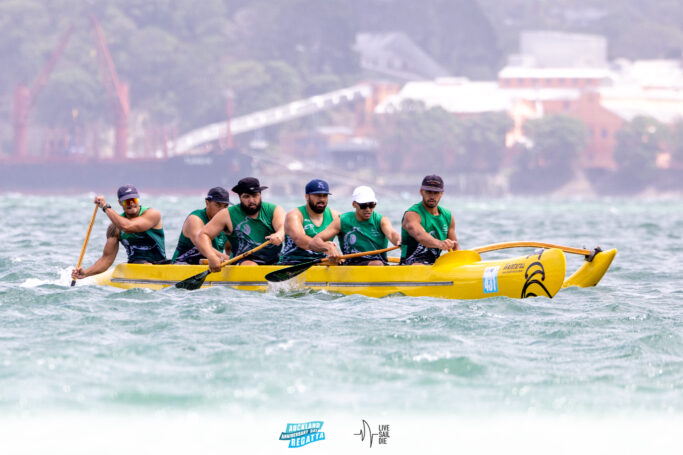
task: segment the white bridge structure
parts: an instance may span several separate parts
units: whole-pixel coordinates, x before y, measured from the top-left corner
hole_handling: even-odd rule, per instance
[[[292,102],[287,104],[242,116],[231,118],[229,124],[230,132],[233,136],[256,130],[338,107],[342,105],[366,98],[372,95],[373,91],[372,86],[368,84],[362,84]],[[171,155],[179,155],[190,154],[195,150],[205,144],[220,140],[228,136],[228,122],[224,121],[211,124],[194,130],[179,137],[175,140],[166,143]]]

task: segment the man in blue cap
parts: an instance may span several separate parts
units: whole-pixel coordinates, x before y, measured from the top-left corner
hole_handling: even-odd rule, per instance
[[[118,189],[117,195],[119,203],[123,208],[123,212],[119,214],[108,204],[103,196],[97,196],[94,201],[110,219],[111,223],[107,230],[107,238],[102,255],[92,266],[86,269],[79,267],[72,270],[72,279],[80,279],[106,271],[115,261],[120,241],[123,245],[127,254],[129,263],[151,263],[156,264],[168,262],[165,255],[165,241],[161,213],[155,209],[139,205],[139,193],[133,185],[124,185]]]
[[[288,212],[285,219],[285,242],[278,264],[290,265],[321,258],[325,256],[324,252],[312,251],[309,246],[312,238],[322,231],[334,221],[339,219],[339,213],[327,207],[330,193],[328,183],[319,179],[313,179],[305,187],[306,204]],[[334,250],[335,252],[337,247],[331,246]]]
[[[194,210],[187,216],[182,228],[178,241],[177,247],[172,258],[172,263],[183,264],[199,264],[200,260],[205,258],[195,245],[194,240],[205,225],[221,210],[227,208],[230,203],[228,191],[221,187],[215,187],[210,189],[205,199],[206,208]],[[210,241],[217,253],[222,260],[226,260],[230,257],[223,253],[226,247],[227,240],[227,236],[223,231]]]

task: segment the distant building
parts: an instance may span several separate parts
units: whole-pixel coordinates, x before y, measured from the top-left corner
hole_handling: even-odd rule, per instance
[[[523,133],[523,126],[526,120],[552,114],[563,114],[581,119],[589,131],[589,142],[578,163],[585,168],[613,169],[616,165],[613,156],[618,131],[622,125],[637,116],[649,116],[667,124],[683,119],[683,68],[681,60],[643,60],[637,61],[617,60],[608,66],[606,59],[606,40],[602,36],[530,31],[522,33],[520,40],[520,54],[511,56],[508,65],[500,70],[497,82],[475,82],[462,78],[438,78],[433,80],[408,82],[396,95],[389,97],[377,106],[376,113],[389,113],[400,108],[404,100],[419,100],[429,107],[438,106],[458,116],[472,115],[485,112],[507,112],[514,121],[514,127],[508,134],[505,142],[509,145],[528,142]]]
[[[499,73],[499,85],[504,88],[566,88],[583,89],[605,85],[612,76],[607,64],[607,43],[604,37],[597,35],[573,34],[558,32],[536,31],[523,31],[520,36],[520,54],[511,55],[506,66]]]
[[[556,88],[579,89],[597,88],[598,86],[609,84],[612,76],[611,71],[605,68],[589,68],[567,67],[547,68],[516,66],[506,66],[499,72],[498,81],[501,88]]]
[[[542,68],[577,67],[590,68],[607,68],[607,41],[605,37],[598,35],[581,34],[547,31],[522,31],[520,35],[520,55],[511,55],[509,64],[519,66],[522,62],[524,66],[532,66]]]
[[[441,77],[446,77],[450,74],[422,49],[413,42],[405,33],[398,32],[390,33],[361,33],[356,35],[354,50],[360,54],[360,66],[372,75],[377,75],[403,81],[418,80],[430,80]]]
[[[439,106],[446,110],[455,114],[476,114],[486,112],[497,112],[509,110],[511,102],[510,97],[500,90],[498,85],[495,81],[477,82],[470,81],[466,78],[440,78],[429,81],[415,81],[406,83],[397,95],[390,96],[377,106],[375,112],[380,114],[393,112],[399,110],[402,102],[408,100],[418,100],[422,102],[429,108]]]

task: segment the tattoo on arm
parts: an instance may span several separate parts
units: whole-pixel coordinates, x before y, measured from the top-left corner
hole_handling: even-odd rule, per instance
[[[108,239],[114,237],[118,238],[119,236],[119,231],[113,223],[112,223],[108,226],[106,235]]]

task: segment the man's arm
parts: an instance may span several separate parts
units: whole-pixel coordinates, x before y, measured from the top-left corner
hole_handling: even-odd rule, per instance
[[[80,279],[104,272],[112,265],[116,258],[118,252],[119,232],[117,228],[112,224],[110,224],[107,230],[107,239],[101,256],[92,266],[87,269],[83,269],[82,267],[74,268],[72,271],[72,279]]]
[[[411,211],[405,212],[402,224],[403,228],[415,239],[424,246],[428,248],[438,248],[444,250],[449,250],[456,247],[452,239],[440,240],[435,238],[424,230],[421,224],[421,218],[419,214]]]
[[[198,216],[194,215],[188,216],[183,225],[182,232],[188,239],[190,239],[195,246],[197,246],[195,242],[198,234],[204,226],[203,222]],[[227,255],[223,252],[219,252],[220,257],[221,255],[221,260],[225,260],[229,259],[229,250]],[[229,243],[230,242],[226,242],[226,248]]]
[[[281,245],[284,240],[285,232],[285,212],[283,208],[279,206],[276,206],[273,213],[273,217],[272,222],[275,232],[271,235],[264,237],[269,240],[270,240],[272,245]]]
[[[195,238],[199,232],[204,226],[203,222],[198,216],[194,215],[189,215],[186,219],[183,225],[182,230],[183,235],[189,239],[194,242]]]
[[[309,250],[309,244],[311,240],[311,237],[307,236],[303,228],[303,217],[301,213],[298,209],[294,209],[287,213],[285,220],[285,234],[290,237],[297,246],[305,250]]]
[[[397,231],[394,230],[391,221],[385,216],[383,216],[380,223],[380,226],[383,233],[389,240],[393,245],[400,245],[400,236]]]
[[[109,209],[105,212],[112,222],[119,230],[130,233],[139,232],[143,232],[153,228],[161,228],[161,214],[157,209],[150,208],[141,215],[132,219],[129,219],[118,214],[112,209]]]
[[[229,213],[227,209],[222,209],[199,231],[193,240],[193,242],[203,256],[207,258],[211,272],[216,272],[220,270],[221,258],[219,252],[214,249],[211,242],[219,233],[224,232],[229,235],[233,229]]]
[[[341,253],[335,244],[330,240],[341,233],[341,224],[339,216],[336,216],[330,224],[329,226],[312,238],[309,244],[309,250],[326,253],[328,257],[333,260],[342,254]]]
[[[454,217],[455,216],[451,215],[451,220],[448,232],[447,238],[453,241],[454,242],[454,246],[452,249],[456,250],[460,250],[459,242],[458,242],[455,231],[455,224]]]

